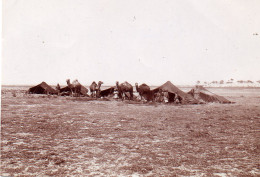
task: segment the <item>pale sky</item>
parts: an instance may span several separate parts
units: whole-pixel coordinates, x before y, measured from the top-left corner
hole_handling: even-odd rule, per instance
[[[2,43],[2,84],[37,84],[44,81],[50,84],[66,84],[65,80],[69,78],[73,80],[78,79],[83,85],[87,85],[94,81],[102,80],[106,85],[113,85],[117,81],[127,81],[133,84],[136,82],[157,85],[169,80],[176,84],[195,84],[197,80],[203,81],[226,80],[232,78],[238,80],[242,79],[255,81],[260,79],[260,0],[254,0],[113,0],[3,0]]]

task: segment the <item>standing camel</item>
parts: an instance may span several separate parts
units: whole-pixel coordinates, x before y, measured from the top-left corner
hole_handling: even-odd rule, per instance
[[[72,84],[74,88],[74,92],[76,93],[76,98],[77,96],[80,97],[81,91],[81,85],[78,81],[77,79],[73,81]]]
[[[148,98],[151,91],[150,92],[150,87],[148,85],[144,84],[144,83],[139,86],[138,87],[138,83],[135,83],[136,89],[136,90],[139,94],[141,98],[142,101],[143,99],[143,97],[146,96],[147,97],[147,101],[150,99]]]
[[[91,96],[94,97],[95,96],[96,98],[96,91],[97,85],[95,81],[93,81],[89,88],[90,88]]]
[[[70,84],[70,79],[68,79],[66,80],[68,88],[70,89],[70,92],[73,96],[73,87],[71,83]]]
[[[125,81],[123,84],[122,82],[119,86],[119,82],[117,80],[116,85],[118,92],[119,99],[120,97],[123,101],[127,95],[125,94],[128,93],[130,94],[130,96],[129,100],[131,100],[133,99],[133,86],[127,82]]]
[[[78,81],[77,79],[72,82],[72,84],[70,83],[70,79],[67,79],[66,81],[69,88],[73,97],[73,95],[77,96],[80,96],[81,89],[81,85]]]

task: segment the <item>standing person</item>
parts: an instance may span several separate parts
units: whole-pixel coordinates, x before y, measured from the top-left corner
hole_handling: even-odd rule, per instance
[[[164,100],[164,94],[162,89],[159,89],[159,102],[163,102]]]
[[[57,92],[58,90],[58,95],[60,95],[60,91],[61,87],[60,88],[59,82],[56,87]]]

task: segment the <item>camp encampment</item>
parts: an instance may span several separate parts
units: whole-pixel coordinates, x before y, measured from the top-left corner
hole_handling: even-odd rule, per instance
[[[187,93],[191,95],[194,97],[194,98],[200,101],[205,102],[210,102],[227,103],[233,103],[222,96],[217,95],[211,92],[202,86],[196,86],[195,88],[191,89],[192,90]]]
[[[57,94],[57,91],[50,86],[45,82],[44,82],[40,83],[40,84],[30,88],[28,91],[28,93],[37,94]]]
[[[176,95],[180,96],[182,100],[182,103],[187,104],[199,104],[199,101],[195,99],[195,98],[188,94],[184,92],[174,85],[169,81],[168,81],[159,87],[153,90],[152,89],[153,93],[157,93],[161,90],[163,92],[168,92],[169,98],[168,102],[174,102],[175,98]]]

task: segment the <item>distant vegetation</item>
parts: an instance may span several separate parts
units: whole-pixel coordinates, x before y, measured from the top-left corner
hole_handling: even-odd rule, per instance
[[[239,83],[255,83],[253,81],[249,80],[245,81],[241,80],[236,81]]]
[[[256,81],[248,80],[238,80],[236,81],[232,78],[226,81],[222,80],[218,81],[211,81],[207,82],[207,81],[202,82],[204,81],[199,81],[199,80],[195,83],[197,84],[201,84],[203,83],[205,85],[209,85],[213,84],[213,85],[217,84],[224,85],[224,84],[231,85],[237,85],[248,84],[252,85],[250,84],[260,84],[260,80]]]

